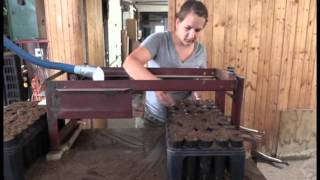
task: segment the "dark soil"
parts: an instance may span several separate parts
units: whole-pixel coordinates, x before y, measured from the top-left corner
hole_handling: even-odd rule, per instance
[[[4,117],[3,115],[4,121],[3,120],[4,130],[4,142],[10,141],[11,140],[22,133],[22,132],[26,130],[39,120],[43,118],[45,116],[46,112],[46,111],[45,107],[41,107],[37,105],[37,102],[17,102],[12,104],[11,104],[4,108]]]
[[[167,130],[169,141],[169,145],[174,147],[189,148],[197,148],[204,149],[216,147],[225,148],[233,148],[242,147],[243,140],[241,137],[240,133],[227,119],[219,109],[212,101],[195,101],[185,100],[177,102],[175,106],[169,109],[169,117],[167,125]],[[215,144],[215,146],[211,145]]]

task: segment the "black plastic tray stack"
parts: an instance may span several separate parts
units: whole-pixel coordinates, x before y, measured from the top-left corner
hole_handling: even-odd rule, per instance
[[[28,89],[23,87],[23,81],[21,73],[21,65],[19,56],[16,55],[11,53],[5,53],[3,56],[3,91],[4,105],[8,105],[9,104],[27,99],[28,93]]]
[[[220,110],[216,107],[212,101],[192,101],[186,100],[178,102],[175,107],[169,108],[169,118],[166,126],[167,144],[167,160],[168,176],[169,180],[222,180],[227,179],[236,180],[240,180],[244,179],[245,150],[243,146],[243,140],[240,133],[227,119]]]
[[[24,174],[27,169],[40,157],[45,155],[49,150],[49,144],[48,127],[46,117],[46,111],[44,107],[39,107],[36,102],[17,102],[10,105],[4,108],[4,138],[3,142],[4,146],[4,180],[24,180]]]

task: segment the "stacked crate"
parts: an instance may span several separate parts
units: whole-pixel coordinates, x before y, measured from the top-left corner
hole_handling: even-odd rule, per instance
[[[4,138],[3,142],[4,146],[4,176],[5,180],[23,180],[25,171],[27,169],[40,157],[45,155],[49,150],[49,144],[48,127],[46,119],[46,108],[38,106],[36,102],[16,102],[4,108]]]
[[[11,53],[4,53],[3,58],[4,58],[3,63],[3,85],[4,85],[3,89],[4,101],[4,105],[8,105],[9,104],[27,99],[27,94],[28,89],[23,87],[23,82],[21,72],[21,62],[19,57]]]
[[[243,145],[243,139],[241,134],[227,119],[217,106],[211,101],[197,101],[195,102],[186,100],[178,102],[174,107],[170,108],[168,122],[166,127],[167,137],[167,164],[170,180],[183,180],[181,179],[196,180],[217,179],[221,180],[225,179],[240,180],[244,178],[245,151]]]

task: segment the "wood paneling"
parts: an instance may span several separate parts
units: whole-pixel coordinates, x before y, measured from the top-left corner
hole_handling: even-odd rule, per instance
[[[220,0],[213,0],[212,7],[209,7],[213,10],[208,12],[216,12],[218,13],[209,13],[209,18],[212,15],[212,37],[206,35],[206,39],[209,39],[211,42],[211,50],[207,48],[207,51],[213,52],[211,54],[212,58],[211,56],[210,58],[208,53],[208,67],[212,67],[223,68],[223,61],[225,53],[224,52],[225,35],[226,17],[225,15],[226,11],[226,1]],[[227,97],[226,99],[228,106],[231,106],[230,101]],[[210,29],[211,27],[207,26],[204,30]],[[213,100],[215,97],[213,92],[212,95],[211,96]],[[231,112],[230,111],[226,113],[228,113],[230,116]]]
[[[257,94],[255,102],[255,114],[254,121],[258,121],[258,127],[251,127],[266,132],[266,145],[268,145],[269,138],[270,132],[266,128],[268,123],[265,119],[267,103],[267,93],[270,74],[269,76],[269,72],[271,55],[272,40],[272,36],[274,9],[274,0],[268,0],[262,2],[261,32],[260,41],[260,50],[258,64],[258,74],[257,81],[259,82],[257,85]],[[245,92],[248,90],[246,88]]]
[[[86,62],[91,65],[104,66],[105,49],[104,44],[104,33],[102,15],[102,0],[87,0],[83,1],[73,0],[64,1],[60,0],[52,1],[48,0],[44,0],[47,28],[47,34],[49,42],[49,58],[57,62],[72,64],[83,64]]]
[[[293,52],[293,63],[291,75],[291,80],[289,93],[289,97],[288,108],[292,109],[299,108],[299,97],[301,89],[300,87],[302,82],[301,83],[303,67],[304,66],[306,61],[304,58],[306,51],[305,47],[307,43],[306,40],[307,31],[308,25],[308,21],[310,4],[310,0],[305,0],[303,1],[299,1],[297,17],[296,33],[295,40],[295,44]]]
[[[76,38],[73,40],[75,40],[73,45],[74,47],[75,58],[70,62],[73,62],[73,64],[83,64],[87,61],[87,57],[86,53],[87,51],[86,44],[87,42],[85,38],[85,34],[86,34],[83,22],[84,16],[84,6],[83,8],[84,1],[82,1],[72,0],[71,3],[72,7],[73,27],[73,33],[76,35],[72,38]],[[83,49],[82,50],[82,51],[79,50]]]
[[[208,67],[211,67],[212,65],[213,59],[212,61],[213,56],[212,49],[213,44],[212,43],[212,39],[206,37],[212,37],[213,29],[213,14],[209,14],[208,19],[208,21],[204,29],[201,33],[200,35],[201,43],[202,41],[205,45],[206,43],[206,48],[208,60]],[[206,4],[209,12],[212,11],[213,5],[213,1],[211,0],[202,0],[202,2]],[[209,99],[213,98],[213,93],[211,92],[203,92],[201,95],[201,97],[205,99]]]
[[[311,98],[310,106],[312,109],[316,109],[317,105],[317,92],[316,94],[317,88],[317,66],[315,63],[313,74],[312,85],[312,89],[310,98]]]
[[[104,67],[105,65],[105,58],[104,34],[103,23],[102,4],[102,0],[85,0],[84,7],[85,15],[86,19],[83,26],[86,27],[85,35],[84,35],[87,39],[86,38],[87,59],[87,63],[90,65]],[[87,123],[92,125],[93,128],[103,128],[107,127],[107,123],[106,119],[93,119],[91,120],[87,120]]]
[[[64,3],[60,0],[60,2],[58,1],[61,6],[61,11],[59,11],[57,12],[61,14],[59,21],[61,21],[61,23],[59,25],[59,32],[62,32],[63,36],[59,36],[59,45],[63,43],[64,44],[71,46],[73,46],[73,44],[71,42],[71,35],[70,31],[72,30],[69,26],[70,22],[68,17],[69,13],[68,7],[69,3],[72,4],[68,1],[64,1]],[[71,53],[71,49],[69,48],[62,48],[59,50],[64,51],[64,53],[63,55],[61,51],[61,59],[65,59],[66,64],[67,63],[70,63],[72,55]]]
[[[105,66],[105,62],[104,59],[105,55],[104,34],[103,24],[102,5],[102,1],[100,0],[86,0],[86,18],[87,34],[88,42],[87,40],[88,52],[88,64],[96,66]]]
[[[175,29],[174,30],[175,26],[175,14],[176,9],[175,7],[176,1],[172,1],[172,0],[168,2],[168,30],[173,32]]]
[[[284,30],[284,42],[282,48],[282,58],[281,71],[279,85],[278,107],[279,110],[286,110],[288,106],[289,94],[290,84],[290,80],[292,68],[293,58],[293,53],[296,31],[295,32],[296,26],[298,4],[296,0],[290,0],[288,1],[287,2],[286,11],[286,15],[285,19],[286,19]]]
[[[176,3],[175,7],[177,11],[176,10],[176,14],[180,9],[183,4],[186,0],[176,0],[176,1],[175,5]]]
[[[52,1],[48,0],[44,0],[45,11],[46,17],[46,27],[48,42],[49,59],[58,62],[70,64],[83,64],[84,60],[84,51],[85,51],[82,34],[83,29],[81,25],[81,18],[80,1],[76,0],[72,0],[64,1],[60,0]],[[52,71],[51,74],[55,72],[57,71]],[[64,80],[66,77],[64,75]]]
[[[236,39],[237,37],[236,44],[236,52],[235,69],[237,73],[242,74],[246,74],[247,68],[248,45],[249,34],[249,29],[250,7],[250,0],[239,0],[238,3],[238,10],[240,10],[243,12],[237,14],[237,21],[236,19],[237,28]],[[244,114],[246,117],[248,113],[244,111],[241,111],[241,116],[244,121],[242,121],[242,124],[248,124],[248,118],[244,118]],[[246,100],[247,102],[246,97],[245,95],[243,98],[242,108],[244,108],[245,109],[247,105]],[[249,85],[245,81],[245,86]]]
[[[211,62],[208,67],[212,67],[223,68],[223,64],[225,57],[224,58],[225,52],[224,53],[225,34],[226,18],[225,14],[226,8],[226,1],[222,0],[214,0],[213,2],[213,6],[212,8],[214,13],[209,13],[214,15],[213,16],[212,38],[206,37],[211,40],[212,46],[212,55]],[[211,27],[206,27],[206,29],[210,28]],[[207,60],[210,61],[210,59]]]
[[[252,127],[257,127],[257,121],[254,121],[255,109],[255,103],[257,88],[257,81],[258,63],[260,48],[261,23],[262,11],[262,1],[252,0],[250,2],[250,14],[248,38],[248,54],[246,66],[247,66],[247,74],[245,82],[245,89],[246,87],[244,103],[246,104],[245,110],[245,114],[244,119],[248,123],[245,125]]]
[[[44,0],[44,4],[46,17],[47,36],[49,43],[49,59],[57,62],[81,65],[87,63],[94,66],[105,66],[105,57],[104,34],[103,24],[102,5],[102,0],[67,0],[69,1],[57,0],[53,1],[49,0]],[[97,119],[93,121],[87,119],[87,123],[94,127],[106,127],[106,123],[105,120]],[[57,79],[66,79],[66,76]],[[51,71],[52,74],[57,71]]]
[[[37,0],[36,2],[35,0],[37,20],[39,34],[39,38],[43,38],[46,39],[47,37],[46,26],[45,9],[44,4],[44,0]]]
[[[314,36],[316,23],[315,22],[315,14],[316,4],[315,0],[311,0],[310,3],[310,8],[309,15],[307,23],[307,32],[306,36],[305,53],[303,58],[304,66],[303,64],[301,83],[300,89],[301,88],[299,97],[299,101],[298,107],[302,108],[308,106],[309,102],[310,102],[310,98],[304,98],[308,96],[309,96],[312,85],[313,68],[315,65],[314,50],[315,46],[316,36]]]
[[[277,113],[278,92],[280,72],[281,58],[282,49],[283,41],[284,27],[284,23],[285,11],[286,1],[278,1],[276,0],[274,6],[273,26],[272,31],[272,35],[271,56],[272,62],[269,63],[269,80],[267,90],[267,97],[265,113],[265,127],[267,135],[266,138],[267,146],[272,148],[272,152],[276,152],[276,145],[272,142],[275,142],[278,134],[273,133],[275,129],[279,129],[279,113]]]
[[[248,127],[260,130],[266,132],[265,143],[262,149],[274,155],[277,150],[280,119],[280,112],[295,109],[310,109],[314,110],[316,106],[316,66],[317,62],[316,45],[316,0],[232,0],[228,1],[218,0],[202,0],[209,10],[209,21],[204,31],[202,32],[200,40],[207,48],[208,54],[208,65],[212,68],[225,68],[229,66],[234,66],[239,74],[245,78],[245,91],[242,118],[242,124]],[[174,22],[174,13],[178,12],[184,0],[169,0],[169,22]],[[227,101],[227,113],[230,112],[230,102]],[[174,23],[169,23],[169,29],[174,29]]]

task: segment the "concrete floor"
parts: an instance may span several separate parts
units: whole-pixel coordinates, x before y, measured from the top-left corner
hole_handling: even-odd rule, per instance
[[[267,163],[258,162],[257,167],[263,174],[267,180],[316,180],[316,149],[311,154],[311,158],[296,160],[287,160],[290,165],[288,166],[280,164],[275,164],[279,166],[277,167],[273,166]],[[132,119],[109,119],[107,122],[107,128],[140,128],[141,124],[141,115],[143,110],[141,107],[141,103],[136,104],[133,102],[134,114],[136,118]]]
[[[70,152],[67,152],[65,157],[63,161],[46,161],[44,160],[39,162],[30,169],[27,174],[27,180],[40,180],[44,179],[48,180],[61,179],[65,179],[66,175],[73,174],[73,179],[81,179],[83,180],[92,179],[92,173],[88,175],[89,170],[86,170],[86,167],[90,169],[91,165],[96,167],[98,163],[105,165],[101,167],[111,166],[115,166],[114,162],[111,162],[110,159],[114,159],[114,150],[111,156],[109,158],[107,151],[112,149],[105,149],[102,143],[97,149],[98,142],[102,141],[100,135],[99,137],[95,137],[85,143],[90,143],[90,147],[95,151],[101,149],[102,153],[93,153],[96,154],[105,154],[100,157],[93,156],[97,159],[92,160],[88,160],[80,153],[83,148],[82,146],[78,147],[81,150],[73,155],[72,154],[73,150],[71,148]],[[258,162],[257,167],[265,177],[268,180],[316,180],[316,152],[314,149],[310,158],[299,160],[287,160],[290,165],[288,166],[281,164],[275,164],[279,167],[275,167],[270,164],[266,163]],[[139,119],[134,120],[132,119],[114,119],[108,121],[108,128],[132,128],[136,129],[139,123]],[[75,168],[82,168],[83,173],[76,177],[71,170]],[[118,152],[122,155],[117,155],[123,158],[125,154],[131,154],[128,152],[124,153],[122,152]],[[163,179],[160,173],[156,176],[159,180]],[[84,149],[86,153],[90,153],[88,149]],[[105,179],[101,177],[95,177],[97,179]],[[103,174],[104,170],[100,168],[101,173]],[[141,178],[141,179],[149,179],[149,177]],[[51,172],[53,169],[58,169],[55,171]],[[124,179],[130,180],[130,177]],[[131,159],[128,164],[132,163]],[[59,165],[60,162],[64,165]],[[73,165],[75,162],[77,166]],[[151,135],[149,131],[148,135]],[[114,177],[113,179],[119,179]],[[153,177],[154,180],[157,179]],[[137,173],[139,172],[137,169]],[[98,169],[94,168],[96,170]]]
[[[282,180],[286,179],[295,180],[316,180],[316,150],[314,150],[310,153],[312,157],[298,160],[286,160],[288,161],[290,165],[288,166],[281,164],[274,164],[278,166],[276,167],[267,163],[258,162],[258,168],[263,174],[266,178],[268,180]],[[110,119],[108,122],[108,127],[111,128],[126,128],[130,127],[132,128],[136,128],[139,126],[139,122],[140,122],[139,118],[134,119],[136,120],[128,119]]]
[[[283,179],[292,180],[316,180],[317,178],[316,165],[317,164],[316,159],[316,151],[313,151],[311,157],[307,159],[301,160],[288,160],[290,166],[282,165],[279,166],[283,168],[278,168],[266,163],[258,163],[258,168],[268,180],[285,180]]]

